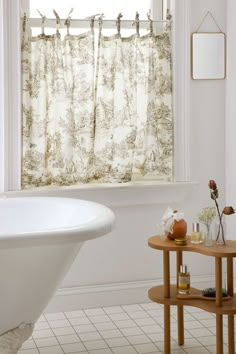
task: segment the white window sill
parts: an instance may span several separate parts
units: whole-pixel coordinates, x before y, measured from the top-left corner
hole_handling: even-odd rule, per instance
[[[8,192],[0,194],[0,197],[16,197],[47,196],[76,198],[90,200],[112,207],[123,206],[157,204],[169,203],[172,204],[181,202],[186,198],[187,194],[194,190],[198,186],[198,182],[192,182],[158,183],[153,181],[147,182],[136,182],[121,184],[107,184],[87,185],[63,187],[56,187],[40,188],[28,190],[16,191]]]

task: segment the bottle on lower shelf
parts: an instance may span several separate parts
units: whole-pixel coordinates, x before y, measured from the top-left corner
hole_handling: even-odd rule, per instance
[[[187,270],[187,266],[186,265],[182,265],[180,266],[180,270],[178,273],[178,285],[177,283],[178,294],[182,294],[186,295],[190,294],[190,274]]]

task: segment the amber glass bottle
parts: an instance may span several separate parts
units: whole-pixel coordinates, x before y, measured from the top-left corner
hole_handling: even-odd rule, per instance
[[[187,266],[186,265],[182,265],[180,266],[180,270],[178,273],[178,283],[177,285],[178,289],[178,293],[181,294],[190,294],[190,274],[187,270]]]

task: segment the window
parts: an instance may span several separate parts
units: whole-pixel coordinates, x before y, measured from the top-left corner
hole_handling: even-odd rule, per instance
[[[52,9],[56,9],[60,15],[68,13],[71,8],[73,8],[73,18],[78,19],[82,19],[98,13],[99,14],[104,13],[106,19],[115,19],[119,12],[122,12],[123,16],[123,19],[133,19],[137,10],[140,15],[140,19],[146,19],[146,15],[149,10],[152,6],[152,0],[129,0],[127,3],[127,0],[112,1],[108,0],[86,0],[86,2],[82,2],[74,0],[61,1],[55,0],[30,0],[30,17],[35,18],[39,17],[38,9],[48,18],[52,18]],[[162,3],[157,0],[153,0],[156,2]]]
[[[51,36],[47,29],[44,35],[44,19],[41,35],[34,37],[29,34],[32,26],[32,20],[27,21],[30,25],[29,30],[24,30],[22,49],[22,118],[23,132],[22,155],[22,184],[23,188],[53,185],[73,185],[78,183],[129,182],[143,179],[163,181],[172,181],[173,167],[172,159],[173,153],[172,85],[171,68],[171,54],[170,25],[164,21],[158,23],[160,28],[156,29],[156,23],[145,21],[144,36],[140,32],[140,18],[136,12],[134,26],[132,19],[124,37],[123,22],[127,25],[127,21],[121,19],[120,28],[110,29],[111,35],[104,34],[103,19],[101,24],[99,19],[99,34],[98,45],[94,45],[94,31],[84,31],[80,34],[72,35],[70,26],[73,21],[67,22],[68,34],[62,40],[61,21],[57,7],[54,11],[56,18],[56,24]],[[88,1],[87,15],[92,9],[92,2]],[[108,20],[109,28],[116,20],[117,15],[113,20]],[[73,23],[79,26],[82,20],[76,19]],[[90,26],[90,21],[86,19],[85,24]],[[150,6],[150,2],[146,0],[145,5]],[[104,1],[105,10],[109,8]],[[138,1],[135,6],[141,5]],[[146,7],[142,4],[141,10]]]
[[[19,27],[18,17],[20,13],[19,1],[16,2],[12,0],[0,0],[2,18],[1,25],[1,39],[0,37],[1,53],[0,62],[1,76],[4,80],[1,81],[1,115],[0,119],[2,139],[0,148],[1,160],[1,169],[0,180],[1,190],[15,190],[20,189],[19,180],[20,182],[20,176],[19,172],[21,167],[19,152],[21,148],[21,129],[19,115],[20,108],[19,85],[20,81],[19,72],[19,53],[16,48],[19,48],[19,39],[16,35]],[[187,142],[183,150],[185,157],[180,159],[183,161],[182,165],[186,164],[186,148]],[[182,180],[187,180],[185,171],[182,175]],[[153,1],[153,7],[157,8],[157,1]],[[183,12],[180,17],[186,16],[187,12]],[[186,132],[186,126],[182,129],[180,123],[179,127]],[[22,3],[27,5],[27,1],[22,0]],[[183,135],[186,143],[186,136]],[[182,116],[178,111],[178,116]],[[185,23],[180,20],[179,23]],[[58,10],[58,2],[56,7]],[[185,95],[182,94],[181,99]],[[135,10],[138,8],[135,5]],[[165,8],[166,4],[162,7]],[[187,8],[186,0],[185,4]]]
[[[48,0],[28,0],[26,7],[26,0],[22,0],[27,13],[28,13],[30,18],[35,19],[31,21],[33,35],[37,35],[39,32],[39,27],[35,27],[40,23],[36,20],[41,18],[38,10],[40,10],[41,14],[48,19],[51,19],[55,17],[52,10],[54,9],[58,12],[59,16],[65,17],[72,8],[71,19],[84,19],[96,14],[104,14],[104,34],[109,35],[114,33],[115,25],[115,20],[120,12],[122,12],[122,20],[130,20],[131,24],[135,17],[136,11],[138,11],[140,20],[143,21],[147,20],[147,15],[150,11],[152,20],[161,20],[165,18],[169,0],[129,0],[128,5],[126,0],[115,1],[111,2],[110,0],[89,0],[81,6],[80,2],[74,0],[64,1],[50,0],[50,6]],[[77,33],[79,28],[81,27],[81,33],[84,29],[81,24],[87,25],[86,22],[81,23],[74,21],[71,26],[72,27],[70,33]],[[122,22],[122,34],[128,36],[132,31],[132,25]],[[140,26],[140,33],[146,34],[147,24],[141,23]],[[52,28],[47,28],[47,33],[50,34],[55,30]],[[61,30],[61,34],[65,33],[65,31]]]

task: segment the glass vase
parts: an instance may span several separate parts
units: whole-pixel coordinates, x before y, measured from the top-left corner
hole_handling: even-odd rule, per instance
[[[166,234],[164,227],[162,223],[159,223],[155,226],[157,226],[157,235],[159,235],[161,239],[161,240],[165,240],[167,239]]]
[[[213,245],[213,239],[212,230],[209,228],[211,227],[207,228],[204,236],[204,245],[207,247],[212,247]]]
[[[226,224],[224,220],[222,218],[221,223],[218,221],[216,221],[215,226],[215,236],[216,244],[219,245],[226,245]]]

